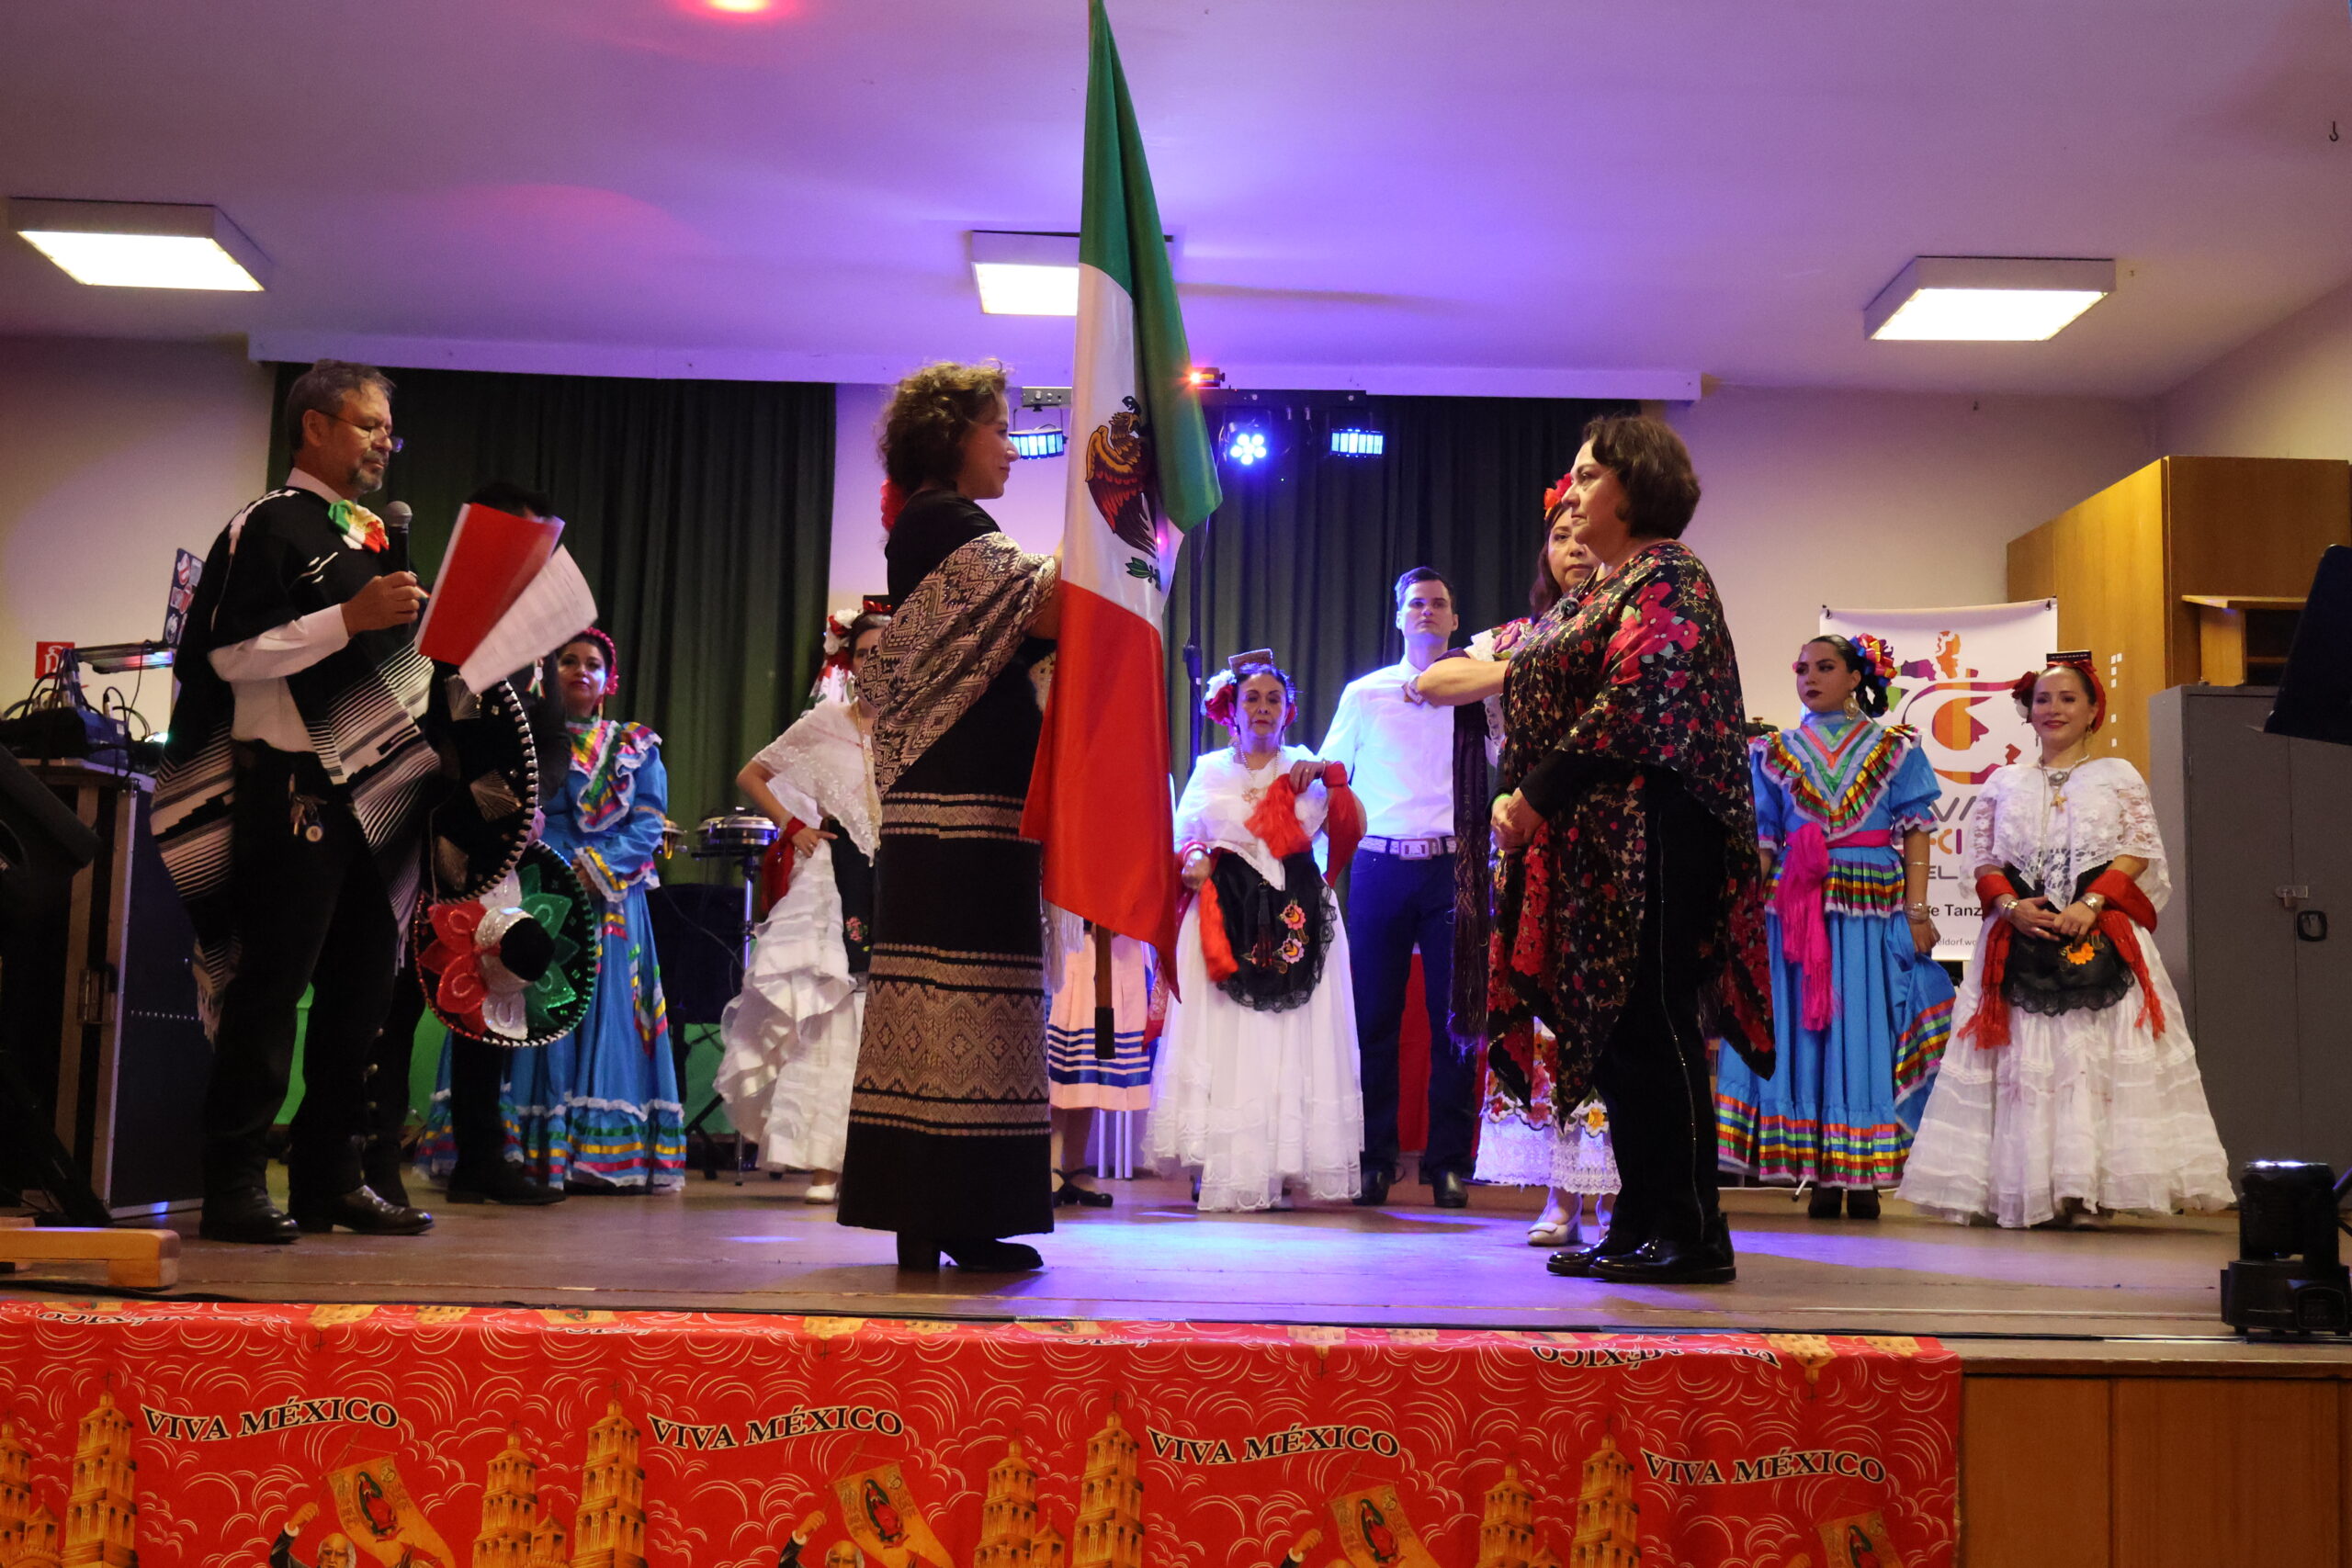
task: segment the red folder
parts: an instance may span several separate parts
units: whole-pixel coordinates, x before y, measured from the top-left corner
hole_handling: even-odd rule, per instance
[[[536,522],[478,504],[468,504],[459,511],[434,591],[419,627],[417,647],[427,658],[451,664],[463,665],[547,564],[556,549],[564,525],[558,518]]]

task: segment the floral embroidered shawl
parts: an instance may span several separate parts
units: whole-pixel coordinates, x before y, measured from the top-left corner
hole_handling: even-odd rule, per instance
[[[1668,539],[1642,548],[1596,585],[1572,613],[1538,621],[1513,659],[1503,694],[1507,733],[1502,784],[1512,788],[1555,750],[1623,765],[1602,773],[1556,818],[1542,823],[1529,845],[1500,858],[1490,960],[1490,1033],[1499,1038],[1540,1018],[1559,1042],[1555,1106],[1577,1106],[1589,1091],[1593,1058],[1624,1010],[1645,910],[1650,809],[1642,771],[1669,770],[1722,829],[1724,861],[1718,920],[1702,942],[1702,1021],[1711,1034],[1728,1039],[1763,1077],[1773,1071],[1773,1039],[1762,889],[1738,675],[1718,594],[1703,565],[1685,545]]]

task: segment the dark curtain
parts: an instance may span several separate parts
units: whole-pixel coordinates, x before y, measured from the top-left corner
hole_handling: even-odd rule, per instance
[[[1295,744],[1319,745],[1345,683],[1402,655],[1392,586],[1405,569],[1427,564],[1445,574],[1459,594],[1460,644],[1475,632],[1525,614],[1543,533],[1542,492],[1572,465],[1586,422],[1599,414],[1637,412],[1634,404],[1570,400],[1379,397],[1343,414],[1312,407],[1302,393],[1300,406],[1287,410],[1275,394],[1265,415],[1272,450],[1254,469],[1219,459],[1225,503],[1183,546],[1184,558],[1201,549],[1204,674],[1214,674],[1233,652],[1270,646],[1298,684],[1301,714],[1289,737]],[[1193,563],[1179,558],[1166,627],[1178,783],[1189,773],[1190,706],[1182,651],[1190,629]],[[1363,424],[1385,434],[1381,457],[1337,457],[1328,451],[1331,424]],[[1212,430],[1254,412],[1230,407],[1212,413]],[[1224,744],[1224,732],[1205,725],[1204,749]]]
[[[734,773],[801,710],[820,656],[828,584],[834,446],[834,389],[830,385],[543,376],[391,367],[395,426],[406,442],[372,508],[402,500],[414,509],[412,558],[430,587],[459,504],[481,484],[502,478],[548,494],[619,652],[620,692],[606,711],[647,724],[660,734],[670,783],[670,818],[687,827],[737,801]],[[287,471],[286,432],[273,432],[272,479]],[[277,367],[278,404],[304,366]]]

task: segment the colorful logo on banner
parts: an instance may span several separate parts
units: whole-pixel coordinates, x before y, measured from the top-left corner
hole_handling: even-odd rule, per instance
[[[900,1467],[893,1462],[847,1475],[833,1483],[845,1525],[858,1546],[892,1568],[904,1568],[918,1560],[939,1568],[953,1568],[951,1559],[911,1497]]]
[[[1894,649],[1897,670],[1884,722],[1914,728],[1943,788],[1931,848],[1928,897],[1941,937],[1936,956],[1959,961],[1972,953],[1980,921],[1973,888],[1973,858],[1964,842],[1966,822],[1983,784],[1997,768],[2035,754],[2031,728],[2018,713],[2008,691],[2019,673],[2037,666],[2057,643],[2057,603],[2052,599],[2003,604],[1926,610],[1836,610],[1824,605],[1819,625],[1823,634],[1852,637],[1865,632],[1884,638]]]
[[[327,1481],[344,1531],[385,1564],[399,1565],[423,1561],[453,1565],[457,1559],[412,1497],[391,1456],[382,1456],[346,1465],[329,1473]]]

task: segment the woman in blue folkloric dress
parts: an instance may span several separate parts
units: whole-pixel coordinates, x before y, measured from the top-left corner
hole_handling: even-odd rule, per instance
[[[556,658],[556,682],[571,737],[571,761],[558,784],[545,786],[543,842],[563,855],[603,900],[601,965],[590,1010],[577,1031],[548,1045],[514,1050],[502,1107],[508,1127],[508,1154],[549,1185],[571,1191],[673,1190],[684,1181],[683,1115],[648,902],[662,832],[667,784],[657,735],[642,726],[600,716],[605,700],[617,688],[616,650],[608,635],[592,628],[567,644]],[[446,1117],[447,1052],[443,1092],[435,1095],[435,1116]],[[441,1139],[434,1141],[429,1166],[442,1163]]]
[[[1879,1214],[1879,1190],[1899,1182],[1924,1096],[1950,1032],[1953,987],[1931,955],[1938,938],[1926,901],[1928,843],[1940,787],[1912,730],[1871,722],[1885,712],[1893,656],[1881,639],[1825,637],[1805,644],[1794,667],[1807,716],[1797,729],[1758,739],[1750,748],[1758,833],[1774,890],[1769,923],[1780,1072],[1761,1081],[1732,1053],[1724,1053],[1716,1096],[1721,1166],[1764,1183],[1813,1184],[1812,1217],[1836,1217],[1841,1201],[1857,1219]]]

